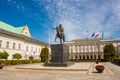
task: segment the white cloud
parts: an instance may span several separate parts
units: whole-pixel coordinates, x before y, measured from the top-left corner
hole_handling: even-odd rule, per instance
[[[8,6],[9,5],[12,7],[16,7],[17,10],[21,12],[24,12],[25,11],[25,7],[22,2],[18,3],[16,2],[18,1],[12,0],[8,0],[7,4],[8,2]]]
[[[120,0],[117,0],[114,5],[113,7],[114,11],[114,14],[116,14],[116,17],[120,19]]]

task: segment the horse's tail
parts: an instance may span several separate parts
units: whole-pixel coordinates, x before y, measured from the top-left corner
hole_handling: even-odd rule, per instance
[[[63,40],[65,43],[65,36],[63,34]]]
[[[56,43],[57,36],[55,36],[55,41]]]

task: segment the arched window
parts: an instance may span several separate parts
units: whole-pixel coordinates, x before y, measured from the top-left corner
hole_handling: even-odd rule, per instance
[[[101,57],[102,56],[98,55],[98,59],[101,59]]]
[[[73,59],[73,56],[71,56],[71,59]]]
[[[75,59],[78,59],[78,57],[79,56],[75,55]]]
[[[94,59],[96,59],[96,55],[94,55]]]
[[[85,59],[85,55],[83,55],[83,59]]]
[[[89,59],[89,55],[87,55],[87,59]]]
[[[93,56],[91,54],[91,59],[93,59]]]
[[[81,55],[79,55],[79,59],[81,59]]]

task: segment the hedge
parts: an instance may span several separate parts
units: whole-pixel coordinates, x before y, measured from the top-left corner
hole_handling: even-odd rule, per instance
[[[117,65],[120,65],[120,58],[116,58],[112,60],[112,64],[113,63]]]
[[[12,65],[23,64],[36,63],[40,63],[40,60],[0,60],[0,63],[3,63],[5,65]]]
[[[95,60],[82,60],[84,59],[80,60],[74,59],[70,59],[70,61],[75,62],[95,62]]]
[[[96,62],[96,60],[94,59],[88,59],[90,60],[84,59],[70,59],[70,61],[75,62]],[[100,59],[100,62],[105,62],[105,60],[104,59]]]

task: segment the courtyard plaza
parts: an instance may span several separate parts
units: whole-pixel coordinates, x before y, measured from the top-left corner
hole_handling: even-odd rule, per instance
[[[108,62],[104,63],[99,63],[102,64],[105,66],[105,71],[104,69],[103,73],[98,73],[95,68],[96,63],[94,62],[76,62],[78,63],[73,63],[75,64],[67,67],[47,67],[43,66],[43,63],[39,63],[35,64],[37,63],[30,64],[18,65],[4,66],[4,68],[0,70],[0,80],[120,80],[120,75],[119,77],[120,71],[120,66],[118,66]]]

